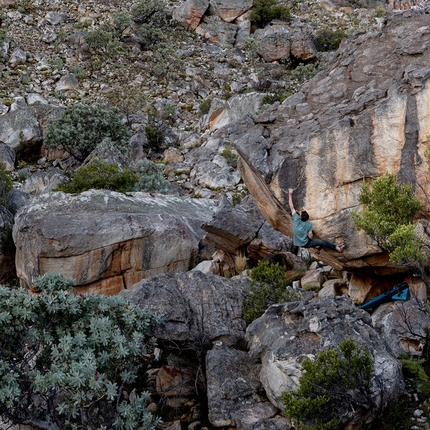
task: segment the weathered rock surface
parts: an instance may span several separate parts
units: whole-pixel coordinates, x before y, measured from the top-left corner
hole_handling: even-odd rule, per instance
[[[412,182],[422,202],[422,216],[426,219],[430,216],[428,196],[430,192],[428,177],[428,165],[424,153],[428,147],[430,93],[428,84],[430,77],[430,29],[427,15],[418,11],[410,11],[392,17],[379,32],[362,34],[342,43],[328,69],[302,85],[301,91],[288,98],[268,116],[257,117],[252,121],[246,117],[218,132],[233,142],[242,156],[238,165],[245,183],[271,225],[288,236],[292,235],[292,225],[288,207],[288,188],[295,188],[294,201],[297,209],[306,209],[310,214],[316,235],[337,243],[345,240],[349,246],[342,255],[324,250],[319,258],[337,269],[380,275],[395,273],[402,269],[393,264],[372,239],[356,231],[349,214],[351,210],[359,208],[358,198],[363,181],[369,181],[387,172],[397,174],[400,180]]]
[[[40,170],[31,175],[26,179],[21,188],[21,192],[22,191],[29,194],[42,194],[53,190],[63,183],[68,181],[68,177],[66,177],[61,169],[53,167],[51,167],[45,170]]]
[[[350,338],[354,340],[359,349],[367,349],[374,362],[373,374],[371,382],[371,395],[365,408],[356,408],[355,412],[351,412],[349,405],[345,405],[345,413],[342,417],[342,423],[350,429],[359,429],[374,419],[380,406],[384,407],[388,400],[397,398],[403,387],[403,382],[400,363],[396,359],[382,334],[373,328],[371,318],[365,311],[357,309],[347,297],[326,297],[326,298],[307,300],[271,306],[264,315],[248,326],[246,336],[251,357],[261,359],[262,365],[260,379],[271,402],[282,410],[282,392],[289,392],[297,389],[301,372],[301,361],[306,358],[313,359],[317,353],[323,350],[335,348],[345,339]]]
[[[193,30],[197,28],[203,16],[207,10],[209,6],[209,0],[187,0],[181,4],[181,5],[174,9],[172,15],[175,20],[186,28],[192,29]]]
[[[204,237],[205,242],[217,249],[222,250],[236,257],[248,258],[255,264],[268,255],[287,252],[291,251],[293,246],[291,238],[285,236],[272,228],[264,219],[255,201],[251,196],[247,196],[240,204],[234,207],[230,205],[226,205],[218,211],[210,222],[202,224],[202,229],[207,233]]]
[[[221,341],[228,345],[233,345],[243,343],[246,325],[242,317],[242,303],[248,293],[250,278],[228,279],[196,271],[184,273],[166,274],[149,279],[145,279],[136,284],[131,288],[120,293],[135,302],[156,312],[161,318],[161,323],[155,327],[153,334],[159,339],[177,342],[182,342],[187,345],[194,342],[202,348],[209,345],[214,341]]]
[[[78,291],[95,292],[113,294],[136,283],[143,278],[166,272],[191,269],[198,263],[199,243],[204,234],[199,225],[211,218],[216,210],[216,202],[202,199],[183,200],[172,196],[152,196],[142,193],[127,195],[107,191],[91,190],[78,195],[71,195],[63,193],[54,193],[37,196],[16,214],[13,236],[17,248],[16,259],[16,269],[21,285],[31,287],[34,276],[49,272],[58,272],[77,281]]]
[[[0,116],[0,141],[6,144],[17,151],[18,147],[22,151],[30,151],[34,146],[34,151],[37,153],[40,148],[42,141],[42,131],[38,121],[34,114],[29,108],[12,111],[4,115]],[[25,145],[26,148],[21,147]]]
[[[238,430],[245,430],[248,424],[254,423],[260,420],[273,417],[278,410],[267,400],[259,378],[260,364],[257,360],[250,358],[247,352],[227,348],[222,342],[216,342],[214,348],[207,353],[206,360],[207,389],[208,399],[209,420],[214,427],[237,426]]]
[[[290,54],[298,59],[305,60],[315,57],[317,51],[311,39],[297,30],[293,31],[285,23],[274,21],[269,25],[261,29],[256,30],[254,34],[254,39],[258,42],[260,47],[258,52],[266,62],[278,61],[284,59],[289,58]]]

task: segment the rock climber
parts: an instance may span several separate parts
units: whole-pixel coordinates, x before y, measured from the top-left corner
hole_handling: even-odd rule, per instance
[[[313,228],[312,223],[308,221],[309,215],[306,211],[302,211],[300,215],[296,211],[293,204],[292,198],[294,190],[289,188],[289,206],[292,213],[293,221],[293,242],[295,246],[307,248],[314,248],[316,253],[320,253],[321,248],[328,248],[336,251],[340,253],[346,248],[346,244],[338,245],[338,246],[326,240],[320,239],[313,239]]]

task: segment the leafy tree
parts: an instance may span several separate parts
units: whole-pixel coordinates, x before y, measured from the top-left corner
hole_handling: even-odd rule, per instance
[[[289,21],[291,17],[290,11],[288,7],[278,4],[277,0],[254,0],[252,9],[251,20],[256,23],[260,27],[264,27],[274,19],[286,21]]]
[[[34,285],[39,294],[30,294],[22,289],[10,289],[0,285],[0,414],[14,423],[32,424],[40,428],[55,430],[131,429],[153,430],[159,421],[145,409],[145,400],[149,394],[139,387],[141,374],[146,369],[145,356],[153,351],[154,342],[146,334],[149,325],[159,321],[154,314],[131,303],[119,296],[87,295],[71,294],[75,281],[50,273],[34,279]]]
[[[117,164],[107,163],[95,158],[93,161],[78,169],[72,180],[68,183],[60,185],[57,190],[69,193],[79,193],[91,189],[103,189],[125,193],[132,190],[136,181],[136,176],[128,169],[120,170]]]
[[[145,159],[139,161],[136,166],[136,170],[137,182],[135,186],[135,191],[154,192],[163,194],[167,193],[169,185],[169,181],[164,178],[163,171],[163,167],[145,158]]]
[[[321,29],[316,32],[315,38],[315,42],[316,48],[320,51],[332,51],[338,49],[341,42],[347,35],[343,30],[339,29],[334,30],[326,29]]]
[[[243,304],[243,317],[248,324],[261,316],[270,305],[277,303],[285,303],[297,299],[296,295],[287,290],[288,283],[296,278],[297,273],[293,271],[287,276],[286,267],[278,263],[272,263],[268,261],[261,260],[255,268],[251,270],[250,276],[252,280],[250,287],[250,291],[246,299]]]
[[[79,160],[82,161],[90,154],[92,150],[106,138],[110,138],[115,146],[123,152],[127,150],[129,141],[131,134],[123,124],[117,108],[108,109],[100,105],[77,104],[72,106],[67,107],[60,118],[48,121],[46,138],[44,142],[49,149],[54,149],[60,146]]]
[[[318,354],[315,361],[303,360],[302,365],[303,373],[299,380],[300,385],[297,391],[289,393],[283,393],[283,400],[286,415],[291,418],[297,420],[300,429],[323,430],[340,429],[341,418],[351,406],[356,408],[363,404],[367,404],[370,396],[370,391],[369,387],[372,373],[372,361],[367,349],[361,351],[352,339],[346,339],[339,345],[339,349],[330,349]]]
[[[6,205],[6,201],[8,194],[12,191],[13,187],[13,182],[6,170],[6,164],[2,161],[0,161],[0,203],[1,207]]]
[[[394,175],[387,173],[372,182],[372,187],[363,182],[359,201],[363,206],[362,212],[352,211],[351,216],[356,227],[375,239],[382,248],[390,253],[390,260],[402,264],[408,264],[423,261],[425,257],[422,251],[423,240],[415,232],[415,225],[412,219],[422,206],[412,189],[412,184],[400,184]]]

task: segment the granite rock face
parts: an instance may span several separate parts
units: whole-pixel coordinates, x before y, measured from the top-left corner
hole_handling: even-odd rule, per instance
[[[202,199],[183,200],[172,196],[153,196],[143,193],[124,194],[100,190],[90,190],[77,195],[58,193],[43,194],[32,199],[28,204],[21,208],[15,218],[13,234],[16,247],[16,270],[22,286],[31,287],[33,277],[49,272],[57,272],[77,280],[78,292],[93,292],[114,294],[144,278],[167,272],[192,269],[198,262],[199,243],[204,234],[199,225],[212,218],[217,206],[213,201]]]
[[[274,228],[289,236],[292,236],[292,222],[288,207],[288,188],[296,188],[293,199],[297,210],[305,209],[309,212],[316,236],[338,243],[348,242],[348,249],[342,254],[322,251],[320,259],[335,268],[373,275],[382,275],[399,272],[403,269],[388,261],[388,257],[371,238],[356,230],[350,217],[350,210],[359,209],[358,199],[363,181],[368,182],[388,172],[396,174],[401,181],[412,182],[422,203],[423,234],[428,241],[426,226],[430,215],[429,203],[430,187],[427,158],[424,154],[429,145],[428,138],[430,127],[430,29],[427,14],[415,10],[391,16],[379,32],[359,34],[349,40],[344,40],[327,69],[302,85],[299,92],[286,99],[283,103],[253,118],[246,117],[217,131],[232,142],[241,155],[238,165],[243,179],[264,215]]]
[[[365,405],[361,404],[353,413],[348,404],[342,414],[342,424],[349,429],[362,429],[365,423],[370,423],[377,416],[379,407],[384,407],[389,399],[396,399],[403,388],[403,380],[400,366],[383,335],[373,328],[371,318],[365,311],[356,309],[352,302],[346,297],[325,297],[325,298],[306,300],[271,306],[264,315],[248,326],[246,336],[251,357],[261,359],[262,365],[259,378],[265,389],[267,396],[275,406],[282,410],[282,393],[297,390],[302,373],[301,362],[305,359],[313,360],[318,353],[328,349],[336,349],[344,339],[353,339],[360,350],[367,349],[374,363],[372,379],[370,385],[371,394]],[[351,402],[355,399],[352,393]]]
[[[198,271],[192,271],[185,273],[164,274],[150,279],[145,279],[136,284],[130,289],[122,291],[121,294],[129,298],[134,302],[150,309],[161,317],[161,324],[157,325],[153,334],[159,339],[180,342],[186,345],[192,343],[200,345],[209,345],[215,341],[221,341],[228,345],[243,344],[245,333],[246,324],[242,317],[242,303],[248,293],[250,278],[228,279]]]

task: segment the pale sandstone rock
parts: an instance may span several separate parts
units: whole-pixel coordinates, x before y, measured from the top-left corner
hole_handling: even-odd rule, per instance
[[[186,28],[195,29],[199,26],[202,18],[206,12],[209,7],[209,0],[187,0],[178,7],[174,9],[172,14],[173,18]]]
[[[218,16],[209,16],[204,18],[203,22],[196,28],[196,33],[205,38],[216,44],[233,46],[235,42],[235,38],[237,30],[237,26],[235,24],[222,21]]]
[[[33,278],[48,272],[57,272],[77,280],[77,292],[94,292],[114,294],[146,277],[162,273],[190,269],[198,262],[199,243],[204,234],[199,225],[211,218],[216,209],[215,202],[202,199],[183,200],[172,196],[153,197],[144,193],[123,194],[100,190],[92,190],[76,195],[57,193],[45,194],[36,197],[19,211],[15,218],[14,239],[17,248],[16,257],[17,275],[22,286],[31,287]]]
[[[319,290],[321,287],[324,281],[324,276],[321,269],[316,269],[314,270],[308,270],[304,275],[301,280],[301,287],[305,290],[309,291],[310,290]]]
[[[60,80],[57,84],[55,88],[58,91],[65,91],[74,90],[78,89],[79,85],[79,81],[77,79],[74,74],[70,73],[61,78]]]
[[[430,33],[416,30],[428,26],[427,15],[412,11],[405,15],[394,15],[378,34],[368,33],[343,41],[328,69],[302,85],[300,92],[287,99],[273,112],[270,120],[260,124],[242,118],[240,123],[222,130],[225,137],[234,136],[235,145],[241,156],[238,165],[245,183],[271,225],[288,236],[292,235],[292,223],[288,208],[288,188],[295,188],[294,201],[297,209],[305,209],[310,213],[315,235],[336,243],[348,242],[348,248],[341,254],[326,249],[318,258],[338,270],[360,271],[363,275],[376,276],[400,273],[408,270],[389,261],[388,257],[371,238],[356,230],[350,216],[350,210],[359,209],[358,199],[363,181],[369,181],[387,172],[397,174],[401,180],[420,184],[415,189],[422,202],[424,222],[430,216],[428,168],[424,154],[428,147],[427,135],[430,128],[430,69],[430,50],[422,48],[430,41]],[[309,105],[311,113],[302,112],[298,108],[305,103]]]
[[[228,22],[232,22],[252,8],[253,2],[252,0],[211,0],[210,5],[210,12],[215,15],[219,16],[223,21]]]

